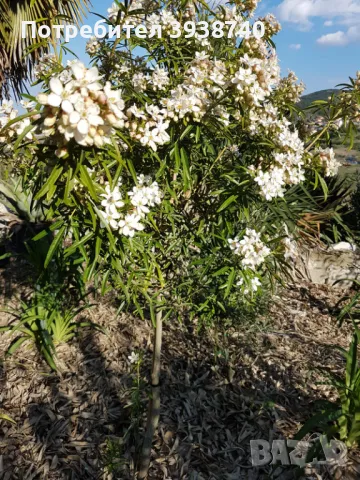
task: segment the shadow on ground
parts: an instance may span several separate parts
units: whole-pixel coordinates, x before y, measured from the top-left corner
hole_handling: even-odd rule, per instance
[[[336,332],[334,319],[315,309],[304,312],[300,292],[292,292],[283,302],[282,311],[276,304],[271,315],[271,330],[261,328],[261,320],[252,333],[230,327],[220,338],[213,331],[197,333],[192,326],[170,323],[165,326],[162,374],[162,411],[158,434],[153,445],[153,459],[149,479],[235,480],[264,478],[293,478],[289,467],[270,477],[268,468],[262,471],[251,467],[249,441],[259,438],[267,440],[294,436],[300,425],[314,410],[314,401],[325,396],[331,398],[332,390],[319,384],[318,367],[342,372],[342,358],[329,347],[333,343],[347,343],[348,335]],[[145,358],[141,373],[144,378],[148,375],[151,358],[151,328],[147,323],[131,317],[116,318],[116,309],[110,304],[103,303],[94,308],[90,319],[108,327],[108,336],[91,330],[72,343],[58,348],[60,375],[51,374],[33,350],[23,349],[17,358],[5,363],[1,396],[1,409],[17,420],[15,426],[2,421],[0,433],[1,479],[88,479],[115,478],[126,480],[133,476],[135,452],[133,437],[137,432],[129,429],[132,424],[131,396],[134,374],[127,358],[133,350],[145,351]],[[113,467],[113,476],[107,476],[104,472],[106,468]],[[142,399],[143,412],[145,413],[147,399],[144,392]],[[1,351],[8,340],[2,337],[0,343]]]

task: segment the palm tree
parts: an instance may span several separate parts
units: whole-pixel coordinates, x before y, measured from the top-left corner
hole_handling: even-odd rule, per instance
[[[32,39],[30,35],[22,39],[22,21],[38,21],[40,25],[46,25],[50,26],[57,24],[66,23],[78,24],[83,17],[90,3],[90,0],[0,0],[0,99],[9,98],[11,91],[17,100],[20,96],[20,92],[24,90],[26,82],[31,78],[33,67],[42,55],[48,53],[50,44],[48,39],[37,37]]]

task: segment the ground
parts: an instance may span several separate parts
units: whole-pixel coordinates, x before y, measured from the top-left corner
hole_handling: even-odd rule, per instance
[[[253,468],[250,462],[250,439],[264,439],[291,438],[315,411],[314,401],[321,399],[336,400],[335,391],[326,383],[326,372],[344,373],[344,360],[334,344],[348,348],[351,338],[351,328],[345,325],[338,330],[336,319],[338,304],[345,292],[328,287],[309,284],[296,284],[281,288],[272,299],[266,313],[252,323],[235,322],[222,333],[216,330],[200,331],[195,324],[172,322],[165,323],[161,393],[161,416],[158,434],[154,442],[149,480],[231,480],[267,478],[282,479],[295,478],[292,467],[269,469]],[[8,414],[16,423],[0,421],[0,477],[6,480],[54,479],[131,479],[134,472],[135,445],[141,437],[146,407],[146,388],[142,388],[138,403],[135,372],[127,357],[134,351],[145,352],[140,371],[140,383],[145,386],[151,360],[151,324],[128,315],[117,315],[117,305],[113,295],[107,295],[85,315],[105,327],[108,334],[92,331],[82,332],[79,338],[58,347],[59,374],[52,373],[31,346],[24,347],[1,365],[0,413]],[[301,477],[312,479],[343,478],[360,478],[360,456],[353,449],[348,456],[350,465],[334,470],[308,471]],[[15,294],[25,296],[28,289],[22,280],[3,269],[0,273],[1,302],[5,306],[16,306]],[[0,358],[12,340],[6,333],[0,336]],[[0,313],[0,325],[10,320],[8,313]]]

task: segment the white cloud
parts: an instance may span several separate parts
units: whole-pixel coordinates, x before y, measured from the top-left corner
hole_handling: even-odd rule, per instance
[[[301,44],[291,44],[290,43],[289,48],[295,50],[300,50],[301,48]]]
[[[358,27],[352,25],[346,32],[342,31],[338,31],[335,33],[328,34],[321,37],[317,39],[317,43],[324,46],[344,46],[355,42],[360,41],[360,31]]]
[[[297,24],[300,29],[307,30],[311,28],[312,24],[311,19],[314,17],[318,17],[339,19],[339,21],[346,20],[348,23],[352,18],[359,26],[360,6],[360,0],[283,0],[277,8],[277,14],[280,20]]]
[[[324,22],[324,26],[328,27],[333,26],[333,21],[329,20]]]
[[[317,39],[317,43],[321,45],[328,46],[343,46],[347,44],[346,34],[342,31],[337,31],[339,32],[324,35]]]

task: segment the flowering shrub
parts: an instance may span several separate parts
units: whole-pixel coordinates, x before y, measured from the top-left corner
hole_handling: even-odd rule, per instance
[[[43,83],[43,92],[36,97],[37,109],[30,126],[36,150],[33,160],[35,196],[46,204],[55,235],[45,261],[46,269],[57,248],[64,248],[64,258],[78,252],[77,262],[86,280],[96,277],[104,292],[109,281],[142,316],[144,303],[148,306],[154,324],[159,328],[162,311],[206,319],[224,315],[229,305],[237,305],[244,297],[251,301],[261,289],[262,283],[272,282],[286,266],[284,262],[285,246],[292,244],[292,235],[302,214],[307,210],[307,195],[299,185],[303,182],[326,185],[321,175],[335,175],[338,167],[331,150],[320,149],[321,134],[303,138],[292,124],[291,115],[304,87],[292,72],[281,80],[277,56],[271,38],[281,28],[272,15],[261,19],[265,25],[265,37],[236,40],[232,38],[185,38],[131,37],[90,39],[86,48],[94,65],[88,68],[76,59],[63,66],[57,57],[50,56],[36,74]],[[113,5],[108,9],[108,21],[115,26],[162,24],[164,33],[173,31],[177,22],[183,25],[188,19],[200,21],[234,20],[239,24],[254,17],[257,1],[230,2],[211,11],[204,2],[177,0],[172,3],[137,0]],[[25,150],[30,147],[19,143],[29,131],[20,129],[15,149]],[[159,333],[154,351],[159,361]],[[157,387],[159,368],[151,384]],[[134,49],[143,53],[141,58],[134,56]]]
[[[66,237],[72,238],[71,252],[80,247],[88,268],[85,278],[98,274],[112,280],[140,310],[139,296],[146,296],[166,287],[165,295],[172,296],[175,311],[186,297],[194,315],[225,309],[217,295],[229,297],[238,291],[251,299],[267,276],[271,277],[288,256],[286,247],[292,240],[292,232],[300,215],[300,202],[287,201],[300,193],[296,186],[302,183],[336,175],[339,165],[331,148],[326,148],[317,132],[310,132],[309,142],[292,126],[291,113],[304,88],[292,71],[283,79],[271,39],[281,28],[272,14],[261,19],[265,26],[265,37],[236,40],[232,38],[167,37],[165,41],[157,36],[122,38],[90,39],[86,48],[94,65],[88,68],[79,60],[70,60],[64,67],[56,53],[47,55],[34,71],[44,88],[34,101],[26,104],[30,114],[18,122],[11,105],[3,103],[1,124],[11,123],[1,131],[5,149],[23,153],[32,148],[37,196],[50,204],[49,215],[59,223],[57,245]],[[176,2],[171,8],[151,1],[138,0],[122,4],[113,4],[108,10],[109,23],[114,25],[145,25],[148,29],[161,23],[164,36],[188,20],[235,21],[239,28],[243,22],[253,18],[257,1],[231,2],[212,11],[202,4],[184,0]],[[143,269],[143,252],[148,252],[147,266],[151,271],[141,280],[133,281]],[[346,92],[341,99],[343,106],[356,112],[356,105]],[[143,57],[134,57],[133,49],[142,48]],[[339,125],[339,113],[331,122]],[[354,92],[358,89],[358,78],[353,85]],[[137,237],[136,243],[125,241]]]
[[[143,250],[151,253],[157,284],[170,286],[168,293],[181,303],[184,285],[193,290],[192,279],[201,285],[196,290],[195,312],[200,289],[209,298],[202,287],[214,285],[214,292],[223,290],[229,296],[236,285],[251,298],[258,289],[249,289],[252,277],[257,288],[263,276],[281,262],[288,231],[294,228],[299,210],[276,216],[273,212],[296,191],[296,185],[312,177],[314,168],[326,176],[335,176],[339,165],[331,149],[321,147],[315,140],[308,148],[291,122],[290,113],[304,88],[293,72],[281,80],[277,56],[270,40],[281,28],[272,14],[261,19],[265,26],[265,37],[260,39],[252,37],[238,41],[231,38],[179,38],[137,37],[114,39],[90,39],[86,47],[94,64],[90,69],[78,60],[68,61],[64,67],[55,53],[47,55],[36,69],[36,76],[44,85],[44,92],[36,96],[37,110],[29,103],[31,115],[5,129],[2,140],[6,141],[15,134],[24,140],[35,140],[38,150],[34,159],[40,179],[38,196],[53,204],[49,211],[61,224],[59,235],[73,237],[73,251],[79,243],[90,268],[89,275],[113,271],[113,257],[120,257],[114,278],[124,286],[141,267]],[[108,10],[109,22],[122,28],[128,25],[163,26],[163,36],[188,20],[235,21],[238,26],[253,17],[257,2],[251,1],[218,6],[215,12],[195,2],[181,0],[171,7],[151,1],[136,0],[124,4],[113,4]],[[137,243],[126,244],[123,237],[132,238],[142,231],[140,251]],[[2,124],[16,116],[5,104]],[[235,257],[225,258],[223,247],[231,246]],[[139,46],[145,54],[135,58],[133,50]],[[142,296],[154,281],[147,278]],[[186,240],[186,255],[178,236]],[[208,277],[215,267],[222,274]],[[134,291],[133,299],[138,304],[138,291]],[[125,287],[128,302],[132,295]],[[261,214],[261,224],[255,224]],[[189,285],[183,281],[188,275]]]

